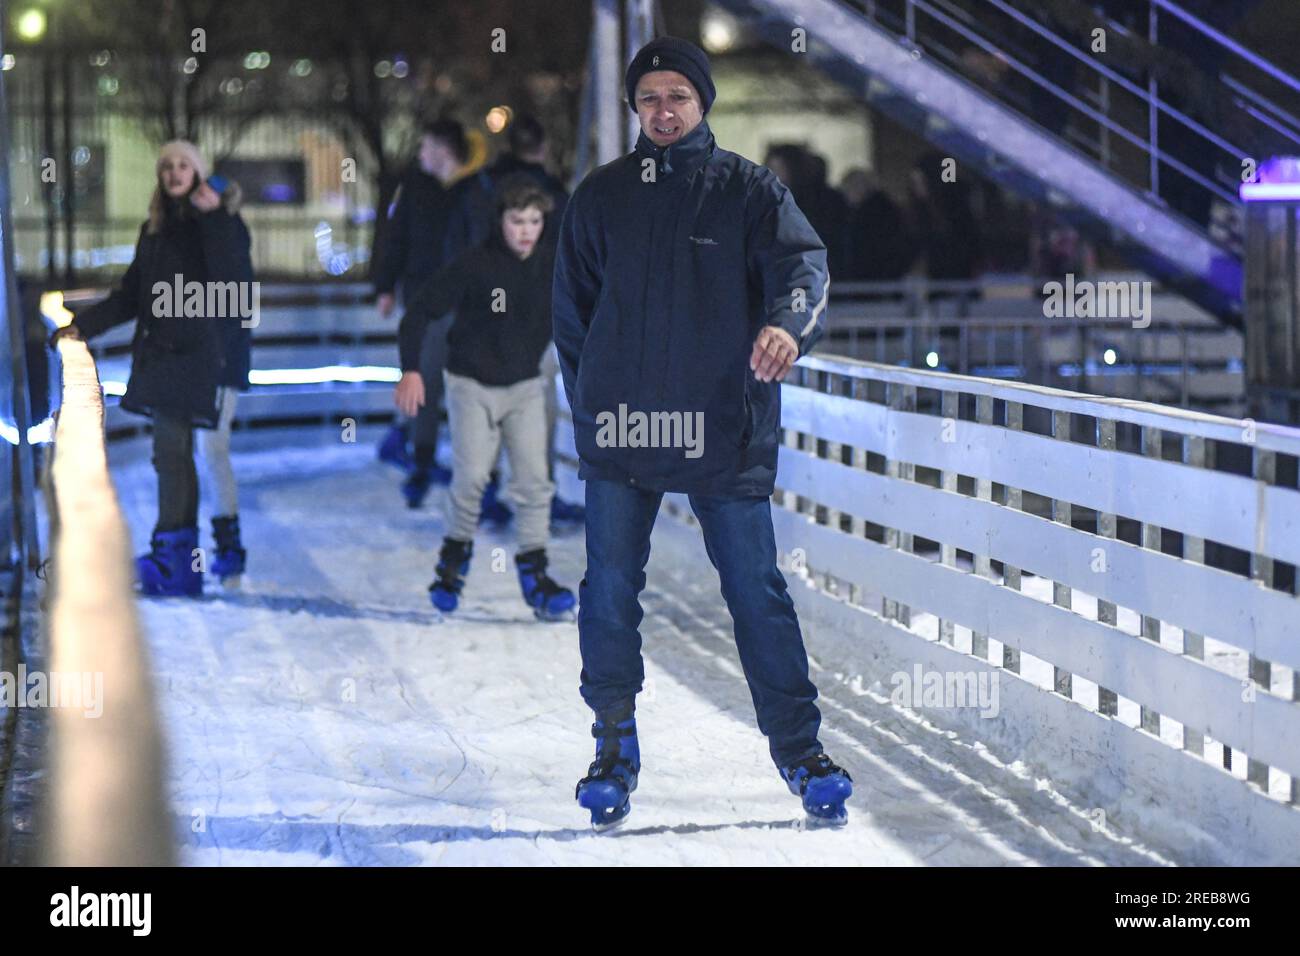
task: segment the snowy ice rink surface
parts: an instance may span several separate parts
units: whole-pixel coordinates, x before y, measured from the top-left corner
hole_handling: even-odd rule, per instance
[[[510,535],[479,535],[463,613],[440,624],[425,594],[442,530],[445,490],[437,489],[421,512],[407,511],[398,493],[399,473],[375,461],[373,441],[274,446],[282,438],[262,433],[257,450],[236,451],[250,569],[238,593],[211,586],[204,601],[141,599],[170,756],[169,786],[183,862],[196,865],[360,864],[1123,865],[1178,862],[1170,853],[1094,829],[1088,811],[1019,767],[1001,765],[979,745],[901,711],[853,678],[854,661],[813,660],[824,715],[822,743],[856,779],[847,829],[804,832],[801,809],[777,776],[757,729],[718,586],[697,531],[662,512],[655,531],[643,630],[647,685],[637,708],[644,767],[632,815],[620,831],[594,835],[572,794],[592,755],[590,716],[578,694],[577,624],[537,624],[518,596]],[[116,483],[138,552],[144,549],[156,513],[154,481],[144,442],[109,449]],[[584,565],[582,533],[552,542],[553,576],[575,590]],[[206,512],[201,537],[211,544]]]

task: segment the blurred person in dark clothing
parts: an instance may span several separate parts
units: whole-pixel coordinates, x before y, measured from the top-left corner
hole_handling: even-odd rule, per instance
[[[908,177],[909,199],[906,209],[910,235],[914,237],[925,275],[931,280],[956,281],[974,279],[981,264],[981,232],[973,206],[973,189],[961,176],[970,174],[955,166],[956,178],[952,181],[944,181],[945,157],[933,150],[921,156]]]
[[[515,117],[507,131],[508,150],[489,165],[456,183],[451,192],[451,210],[443,239],[443,261],[448,261],[467,248],[481,245],[488,239],[496,220],[497,187],[507,177],[517,173],[525,175],[540,186],[550,197],[555,206],[553,215],[558,223],[568,199],[568,193],[561,181],[546,169],[548,142],[544,127],[534,116],[524,113]]]
[[[1078,230],[1056,213],[1042,206],[1035,206],[1031,219],[1030,256],[1030,267],[1034,277],[1048,277],[1058,280],[1066,274],[1072,274],[1080,278],[1095,272],[1096,256],[1092,247],[1080,234]]]
[[[762,164],[770,169],[785,186],[793,193],[797,185],[802,186],[799,176],[803,161],[803,149],[795,144],[779,144],[770,146]]]
[[[825,159],[796,144],[780,144],[769,148],[764,163],[790,190],[797,204],[814,229],[826,244],[831,279],[845,277],[850,268],[848,253],[849,208],[844,196],[827,181],[827,167]]]
[[[848,205],[844,278],[863,281],[895,281],[901,279],[910,268],[913,256],[912,245],[901,208],[878,183],[872,174],[861,168],[854,168],[843,178],[841,188]]]
[[[828,256],[828,268],[832,277],[845,274],[848,269],[849,237],[849,206],[843,194],[829,183],[827,163],[823,156],[809,152],[807,156],[808,180],[805,197],[796,199],[819,235],[825,237]]]
[[[405,307],[416,290],[442,265],[444,243],[454,205],[452,186],[469,156],[469,146],[461,123],[443,118],[424,127],[416,161],[399,186],[389,210],[388,234],[376,267],[374,280],[379,314],[386,319],[394,312],[399,291]],[[402,488],[409,507],[418,508],[434,480],[445,484],[451,476],[435,462],[443,387],[442,370],[446,360],[446,339],[451,317],[446,315],[427,327],[420,354],[427,400],[415,417],[391,429],[380,444],[380,458],[411,470]],[[414,446],[414,456],[407,455],[408,439]]]

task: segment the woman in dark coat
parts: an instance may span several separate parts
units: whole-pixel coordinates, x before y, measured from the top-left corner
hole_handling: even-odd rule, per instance
[[[202,562],[196,560],[199,486],[194,457],[194,427],[215,429],[221,421],[220,386],[246,384],[252,271],[249,233],[237,210],[238,190],[229,184],[220,194],[205,179],[203,161],[194,145],[175,140],[163,146],[157,163],[158,182],[131,265],[110,297],[84,311],[55,335],[87,339],[133,319],[137,320],[131,374],[121,407],[153,418],[153,462],[159,481],[159,514],[149,553],[137,558],[137,569],[144,593],[197,595],[202,592]]]

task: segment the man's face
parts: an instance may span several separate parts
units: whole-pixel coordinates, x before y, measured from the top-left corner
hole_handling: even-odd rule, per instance
[[[644,74],[637,83],[635,94],[635,105],[642,130],[652,142],[659,146],[668,146],[690,133],[701,121],[703,113],[699,96],[693,85],[684,75],[675,71],[660,70]]]
[[[521,259],[525,259],[532,253],[543,230],[544,214],[535,206],[529,206],[522,209],[506,209],[502,215],[502,230],[507,247]]]

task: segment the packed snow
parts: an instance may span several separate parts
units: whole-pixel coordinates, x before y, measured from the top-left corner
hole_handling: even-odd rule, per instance
[[[725,607],[697,530],[662,511],[655,530],[643,629],[647,682],[637,708],[643,768],[631,816],[619,830],[596,835],[573,793],[592,756],[591,716],[578,694],[577,624],[536,622],[518,594],[510,533],[480,533],[462,612],[440,621],[426,593],[442,531],[445,489],[435,489],[422,511],[408,511],[399,494],[400,473],[376,461],[372,433],[351,444],[326,431],[236,433],[235,466],[241,481],[242,521],[250,568],[239,590],[224,591],[210,581],[205,599],[140,599],[169,751],[169,789],[182,861],[190,865],[625,864],[834,865],[1146,865],[1173,862],[1167,854],[1092,826],[1087,809],[1017,765],[1002,765],[978,744],[893,707],[886,693],[862,686],[852,661],[812,661],[824,715],[822,743],[855,778],[849,825],[841,830],[804,830],[802,810],[770,763],[740,670]],[[144,550],[157,508],[146,440],[110,446],[114,478],[137,550]],[[552,540],[552,574],[575,591],[584,563],[582,531]],[[211,542],[206,512],[200,536]]]

